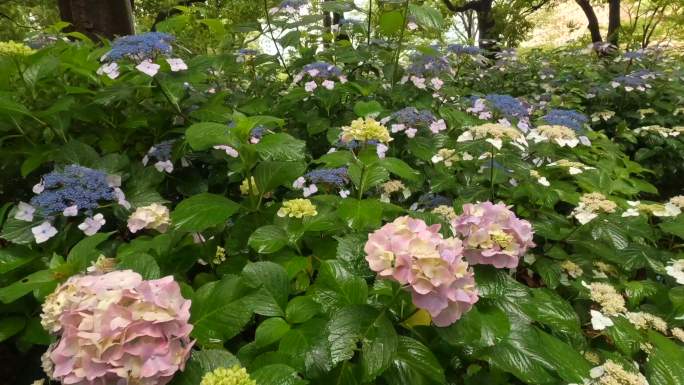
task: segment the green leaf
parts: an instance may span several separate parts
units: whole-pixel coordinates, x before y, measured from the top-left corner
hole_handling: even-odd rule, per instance
[[[296,371],[292,368],[283,364],[272,364],[260,368],[253,372],[250,376],[259,385],[302,385],[308,383],[299,378]]]
[[[178,204],[171,215],[172,222],[176,229],[187,231],[202,231],[208,228],[222,224],[226,222],[230,216],[237,212],[240,206],[229,199],[219,195],[207,193],[202,193],[185,199]]]
[[[544,360],[549,363],[562,379],[568,382],[582,383],[584,378],[589,378],[589,372],[591,367],[587,360],[577,351],[567,344],[549,334],[537,329],[536,330],[539,339],[538,341],[544,356]]]
[[[382,215],[383,207],[379,201],[368,199],[359,200],[352,198],[348,198],[343,200],[337,211],[338,216],[350,227],[357,230],[380,228]]]
[[[270,161],[299,161],[304,159],[306,155],[306,144],[304,141],[297,139],[286,133],[275,133],[263,137],[259,143],[255,147],[262,159]]]
[[[534,289],[530,300],[521,304],[522,310],[533,319],[541,323],[549,326],[554,330],[564,334],[571,334],[581,339],[582,333],[579,320],[576,313],[570,304],[552,290],[544,289]]]
[[[443,369],[439,362],[430,349],[418,341],[412,338],[404,336],[400,336],[398,342],[397,356],[392,362],[390,368],[382,375],[388,384],[397,385],[416,385],[430,382],[438,384],[446,384],[445,374]],[[424,379],[428,381],[420,381]]]
[[[355,103],[353,109],[357,116],[361,117],[365,117],[369,116],[374,117],[380,114],[383,110],[382,105],[375,100],[366,102],[364,101],[359,101]]]
[[[19,316],[9,316],[0,318],[0,342],[4,341],[20,332],[24,327],[26,323],[26,318]]]
[[[31,113],[24,105],[9,99],[5,97],[0,97],[0,114],[3,114],[7,116],[15,116],[15,114],[19,114],[34,117]]]
[[[225,124],[209,122],[203,122],[199,123],[195,123],[187,129],[185,133],[187,141],[192,149],[198,151],[206,150],[216,145],[222,145],[235,144],[236,140],[230,131],[229,127]]]
[[[247,308],[242,300],[246,290],[240,278],[232,275],[225,275],[221,280],[205,284],[196,291],[192,299],[191,316],[191,322],[194,326],[192,333],[201,345],[210,345],[220,343],[237,335],[249,321],[251,317],[251,311]]]
[[[684,215],[679,215],[673,220],[661,223],[658,225],[664,232],[675,235],[684,240]]]
[[[649,331],[648,336],[649,340],[654,347],[653,352],[648,355],[648,360],[646,366],[646,375],[650,385],[677,385],[684,384],[684,366],[681,365],[684,363],[684,347],[653,331]]]
[[[361,357],[361,365],[363,377],[366,381],[371,381],[384,372],[390,365],[396,356],[398,344],[398,337],[395,329],[392,323],[384,313],[376,317],[374,322],[363,330]]]
[[[285,310],[287,303],[289,288],[289,280],[285,268],[272,262],[258,262],[247,264],[243,270],[242,275],[247,285],[258,290],[245,298],[246,305],[255,313],[267,316],[274,316],[281,317],[285,316]]]
[[[413,182],[421,182],[421,173],[411,167],[406,163],[398,158],[386,157],[380,161],[382,166],[391,173],[396,175],[406,180]]]
[[[0,238],[4,239],[15,244],[27,244],[32,243],[35,241],[31,228],[39,225],[40,221],[28,222],[16,219],[14,217],[18,208],[14,207],[9,213],[8,217],[3,226],[0,234]]]
[[[110,232],[111,233],[97,233],[91,236],[84,238],[75,245],[69,252],[67,257],[67,261],[71,266],[73,272],[84,272],[91,262],[95,261],[101,253],[96,247],[109,238],[114,233]]]
[[[292,299],[288,304],[285,312],[287,321],[293,324],[302,323],[307,321],[321,312],[321,306],[311,298],[307,296],[300,296]]]
[[[36,289],[48,284],[55,282],[52,272],[49,270],[41,270],[31,274],[20,280],[15,282],[10,285],[0,289],[0,302],[7,304],[16,300]]]
[[[640,346],[644,339],[641,333],[624,317],[619,316],[617,317],[610,317],[613,322],[613,326],[606,328],[605,332],[612,340],[619,351],[629,356],[638,352],[641,348]]]
[[[339,363],[343,361],[350,360],[354,355],[358,343],[363,340],[366,330],[373,325],[374,320],[378,317],[378,311],[367,305],[350,305],[339,310],[333,314],[327,326],[328,334],[328,340],[330,344],[330,351],[333,364]]]
[[[39,254],[24,246],[11,245],[0,249],[0,274],[4,274],[27,264],[39,257]]]
[[[273,225],[267,225],[259,228],[253,232],[249,238],[248,243],[254,250],[261,254],[266,254],[276,252],[288,244],[288,238],[287,233],[281,227]]]
[[[368,288],[365,280],[352,274],[342,266],[340,261],[329,260],[323,262],[320,267],[318,277],[313,291],[314,299],[323,306],[326,311],[333,311],[348,305],[365,303],[368,295]]]
[[[255,170],[254,177],[258,191],[262,194],[273,191],[280,185],[286,185],[290,187],[293,181],[304,173],[306,169],[306,164],[302,162],[287,162],[265,161],[259,163]]]
[[[286,321],[281,318],[268,318],[257,327],[255,334],[255,343],[257,347],[265,347],[279,341],[290,329],[290,327]]]
[[[117,267],[120,269],[130,269],[140,274],[144,279],[149,280],[161,278],[161,270],[157,262],[154,257],[146,253],[136,253],[134,254],[129,254],[119,257],[119,263]]]
[[[419,26],[429,30],[440,31],[444,25],[444,21],[442,15],[438,10],[427,5],[409,4],[409,11],[410,15],[414,16],[416,22]]]
[[[200,384],[202,377],[207,373],[219,368],[230,368],[240,363],[235,356],[226,350],[210,350],[193,351],[191,356],[186,365],[183,371],[177,373],[170,385],[196,385]]]
[[[403,24],[404,18],[401,12],[395,10],[395,11],[386,12],[381,14],[379,24],[380,31],[384,34],[388,35],[396,33],[404,27]]]

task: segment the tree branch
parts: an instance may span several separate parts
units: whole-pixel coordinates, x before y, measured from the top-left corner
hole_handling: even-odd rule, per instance
[[[450,0],[443,0],[445,5],[450,11],[454,13],[463,12],[470,10],[478,10],[482,5],[483,1],[479,0],[471,1],[459,6],[454,5]]]

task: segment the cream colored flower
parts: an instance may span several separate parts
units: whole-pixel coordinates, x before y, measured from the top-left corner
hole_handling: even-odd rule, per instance
[[[581,276],[583,274],[583,270],[580,266],[573,262],[569,260],[564,260],[560,265],[562,269],[566,271],[567,274],[573,278],[577,278]]]
[[[625,303],[624,299],[621,294],[618,293],[613,286],[605,283],[596,282],[589,285],[591,301],[597,302],[602,308],[603,312],[609,315],[616,315],[620,313],[626,312]]]
[[[648,385],[648,381],[641,373],[628,371],[618,364],[608,359],[603,365],[599,367],[602,370],[592,370],[593,375],[600,374],[595,377],[597,381],[596,384],[601,385]]]
[[[352,121],[350,125],[342,127],[341,142],[348,142],[354,140],[365,142],[371,140],[376,140],[382,143],[387,143],[393,140],[391,137],[387,128],[373,118],[368,117],[366,118],[360,118]]]
[[[636,328],[641,330],[652,329],[656,330],[664,334],[666,334],[668,327],[667,323],[661,318],[652,314],[643,312],[628,312],[625,316]]]
[[[220,264],[226,261],[226,251],[224,247],[218,246],[217,245],[215,255],[213,258],[212,263],[216,265]]]
[[[438,215],[439,215],[445,219],[451,221],[457,218],[457,214],[452,206],[442,205],[435,207],[431,212]]]
[[[617,206],[614,202],[607,199],[603,194],[597,192],[584,194],[580,198],[580,202],[576,208],[573,211],[570,216],[575,217],[581,224],[585,224],[596,218],[601,213],[613,213],[617,207]]]
[[[452,149],[443,148],[438,150],[437,154],[431,158],[432,163],[437,164],[443,162],[446,167],[452,167],[453,163],[460,160],[458,155],[456,154],[456,150]]]
[[[249,375],[245,368],[241,368],[237,366],[230,368],[218,368],[211,372],[206,373],[201,380],[200,385],[258,385]]]
[[[513,144],[522,149],[527,146],[527,142],[521,131],[513,127],[497,123],[486,123],[481,125],[471,127],[460,135],[457,139],[457,142],[462,142],[483,139],[498,149],[502,149],[503,140],[511,140]]]
[[[578,162],[570,161],[566,159],[560,159],[560,160],[550,163],[546,166],[553,167],[555,166],[567,169],[570,175],[574,175],[579,174],[587,170],[596,169],[593,167],[584,165],[583,163]]]
[[[675,279],[678,284],[684,285],[684,259],[675,260],[671,261],[669,265],[665,267],[667,274]]]
[[[531,129],[527,137],[528,140],[532,140],[534,143],[547,142],[547,141],[555,143],[562,147],[566,146],[572,148],[576,147],[581,142],[575,133],[575,131],[567,127],[559,125],[543,125],[533,129]]]
[[[679,340],[679,341],[684,342],[684,329],[678,327],[670,329],[672,336]]]
[[[615,113],[614,111],[610,111],[606,110],[608,111],[603,111],[595,113],[591,115],[591,120],[595,122],[601,120],[606,121],[610,120],[614,115],[615,117]]]
[[[0,56],[27,56],[33,54],[34,50],[27,46],[23,44],[12,41],[7,41],[5,42],[0,42]]]
[[[670,199],[668,202],[668,203],[681,209],[684,209],[684,195],[679,195],[671,198]]]
[[[128,218],[128,227],[131,232],[134,233],[143,229],[152,229],[163,233],[167,230],[170,224],[170,216],[169,209],[162,205],[155,203],[144,207],[140,207]]]
[[[255,196],[259,196],[259,191],[256,184],[254,177],[251,177],[249,182],[248,183],[248,179],[244,179],[241,184],[240,187],[240,191],[242,195],[249,195],[250,193]]]
[[[310,200],[301,198],[287,201],[284,201],[282,207],[278,210],[277,215],[280,217],[291,217],[300,218],[312,216],[316,216],[318,214],[316,208]]]

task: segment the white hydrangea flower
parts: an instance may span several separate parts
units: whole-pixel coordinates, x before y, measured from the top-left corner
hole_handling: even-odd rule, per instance
[[[33,222],[33,217],[36,210],[34,207],[27,203],[23,202],[19,202],[16,213],[15,212],[14,218],[18,220],[29,222]]]
[[[590,310],[591,318],[592,330],[603,330],[609,327],[615,325],[611,319],[600,312],[595,310]]]
[[[32,228],[31,230],[34,236],[36,243],[39,244],[45,242],[56,235],[58,231],[55,227],[53,227],[51,223],[46,221],[38,226]]]
[[[83,231],[86,236],[91,236],[97,233],[100,229],[106,222],[106,221],[101,213],[98,213],[91,217],[86,218],[82,223],[78,225],[78,228]]]
[[[675,279],[678,284],[684,285],[684,259],[675,260],[671,261],[669,265],[665,267],[667,274]]]
[[[154,164],[155,169],[160,172],[172,173],[174,169],[173,162],[172,164],[171,160],[168,160],[164,161],[159,161]]]
[[[99,67],[97,71],[95,72],[99,75],[103,75],[104,74],[111,79],[115,79],[120,75],[119,66],[116,62],[112,62],[110,63],[106,63]]]
[[[66,217],[70,217],[77,216],[78,214],[78,209],[77,205],[73,205],[64,209],[62,214]]]
[[[231,157],[236,158],[240,155],[239,154],[237,150],[231,146],[227,145],[216,145],[212,147],[215,149],[224,151],[227,155]]]
[[[154,63],[150,60],[144,60],[135,67],[137,70],[151,77],[155,76],[158,72],[161,66],[155,63]]]
[[[170,66],[171,71],[176,72],[189,69],[188,68],[188,67],[184,60],[180,58],[167,58],[166,60],[167,62]]]

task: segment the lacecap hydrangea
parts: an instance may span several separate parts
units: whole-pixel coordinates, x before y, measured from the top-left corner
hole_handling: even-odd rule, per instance
[[[529,247],[534,247],[532,226],[529,222],[518,218],[507,206],[502,203],[494,204],[490,202],[463,205],[463,213],[451,222],[452,232],[463,239],[464,254],[469,264],[488,264],[500,268],[516,268],[520,259]]]
[[[49,377],[64,384],[85,385],[120,384],[153,385],[163,385],[169,382],[177,371],[183,369],[194,342],[188,337],[193,327],[189,322],[191,301],[182,298],[179,286],[171,276],[154,280],[144,280],[139,274],[128,270],[96,275],[80,275],[71,277],[46,298],[40,323],[58,339],[47,351],[43,359],[44,368]]]
[[[463,258],[463,249],[461,241],[456,238],[443,238],[439,232],[440,224],[429,226],[422,220],[404,216],[396,219],[370,234],[364,249],[370,268],[382,278],[392,279],[407,287],[411,292],[413,302],[416,307],[426,310],[430,315],[434,324],[440,327],[447,326],[455,322],[475,304],[479,298],[472,270]]]

